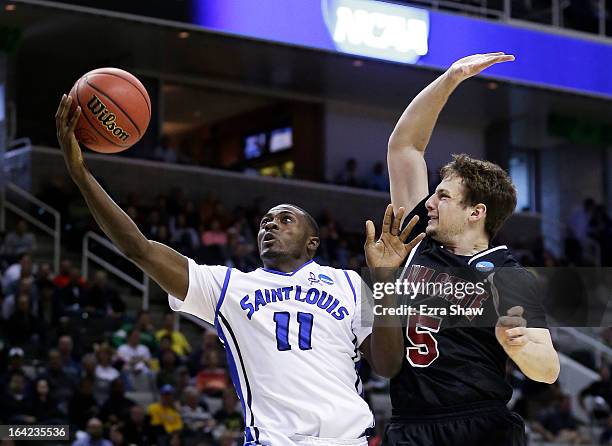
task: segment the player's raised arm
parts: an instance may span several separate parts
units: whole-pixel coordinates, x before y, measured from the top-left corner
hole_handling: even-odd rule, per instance
[[[389,204],[384,215],[381,236],[375,241],[375,228],[373,222],[368,220],[366,224],[366,241],[364,247],[367,263],[376,286],[384,288],[384,283],[395,280],[395,273],[415,246],[425,237],[424,233],[419,234],[406,244],[407,238],[419,219],[415,215],[400,234],[400,223],[406,210],[402,206],[394,217],[393,208]],[[374,323],[369,346],[366,357],[375,371],[382,376],[391,378],[400,370],[405,353],[404,338],[401,317],[386,311],[397,306],[398,298],[394,293],[386,294],[376,302],[380,307],[382,311],[375,311]]]
[[[417,95],[403,113],[390,137],[388,145],[388,166],[390,178],[390,189],[393,207],[396,213],[400,206],[410,211],[428,194],[428,181],[424,153],[439,115],[451,94],[461,82],[479,73],[485,69],[495,64],[514,60],[514,56],[501,53],[490,53],[468,56],[457,61],[442,75]]]
[[[108,195],[85,166],[81,150],[74,133],[81,111],[80,106],[71,114],[70,109],[72,98],[64,95],[60,103],[55,117],[56,121],[57,137],[61,147],[68,170],[73,180],[79,188],[94,218],[104,232],[118,248],[118,249],[158,283],[167,293],[184,300],[187,294],[189,278],[188,260],[180,254],[165,245],[149,240],[145,237],[131,219]]]

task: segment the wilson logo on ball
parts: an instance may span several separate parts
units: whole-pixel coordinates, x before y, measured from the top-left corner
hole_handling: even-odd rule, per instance
[[[86,106],[92,113],[104,126],[113,136],[126,143],[130,135],[125,130],[116,124],[116,115],[110,111],[102,101],[94,94]]]

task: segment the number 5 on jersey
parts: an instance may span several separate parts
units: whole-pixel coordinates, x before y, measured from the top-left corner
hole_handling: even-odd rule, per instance
[[[290,312],[274,312],[274,320],[276,324],[276,335],[277,347],[279,351],[284,351],[291,350],[291,346],[289,342],[289,336]],[[299,325],[299,341],[298,343],[300,350],[309,350],[312,348],[311,339],[314,315],[310,313],[297,312],[297,321]]]
[[[407,348],[406,358],[413,367],[428,367],[439,357],[438,344],[432,333],[438,333],[442,320],[441,318],[421,315],[418,314],[409,316],[406,331],[406,336],[409,342],[412,346]]]

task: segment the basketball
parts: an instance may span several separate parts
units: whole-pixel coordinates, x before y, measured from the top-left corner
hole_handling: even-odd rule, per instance
[[[115,68],[101,68],[89,72],[82,76],[74,85],[69,94],[73,98],[72,109],[76,109],[77,104],[81,107],[82,112],[75,130],[75,135],[78,141],[94,151],[104,153],[116,153],[128,149],[141,139],[147,129],[151,116],[151,104],[149,96],[144,86],[135,76],[123,70]]]

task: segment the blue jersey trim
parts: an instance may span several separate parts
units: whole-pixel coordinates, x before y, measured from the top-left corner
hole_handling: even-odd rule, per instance
[[[314,259],[311,259],[292,272],[284,272],[271,269],[263,268],[259,268],[262,270],[269,273],[274,274],[286,276],[292,276],[302,269],[303,268],[313,262],[314,262]]]
[[[214,324],[216,328],[217,325],[217,319],[223,302],[227,291],[232,270],[232,268],[228,268],[225,276],[224,281],[218,302],[217,303],[215,314],[215,319]]]
[[[345,270],[343,270],[344,273],[346,277],[350,287],[353,293],[354,299],[355,305],[356,303],[357,298],[356,296],[356,292],[351,280],[347,271]]]
[[[259,432],[258,428],[254,427],[254,415],[252,409],[252,395],[251,390],[241,354],[236,338],[228,322],[222,314],[218,312],[216,322],[217,332],[223,343],[225,348],[232,381],[240,399],[245,425],[247,424],[246,407],[248,407],[251,414],[249,425],[245,427],[245,442],[251,442],[255,441],[255,444],[259,444]],[[237,369],[237,364],[232,349],[225,336],[222,324],[228,332],[236,348],[237,355],[245,381],[245,385],[247,393],[246,402],[243,393]],[[256,433],[254,439],[251,429]]]

